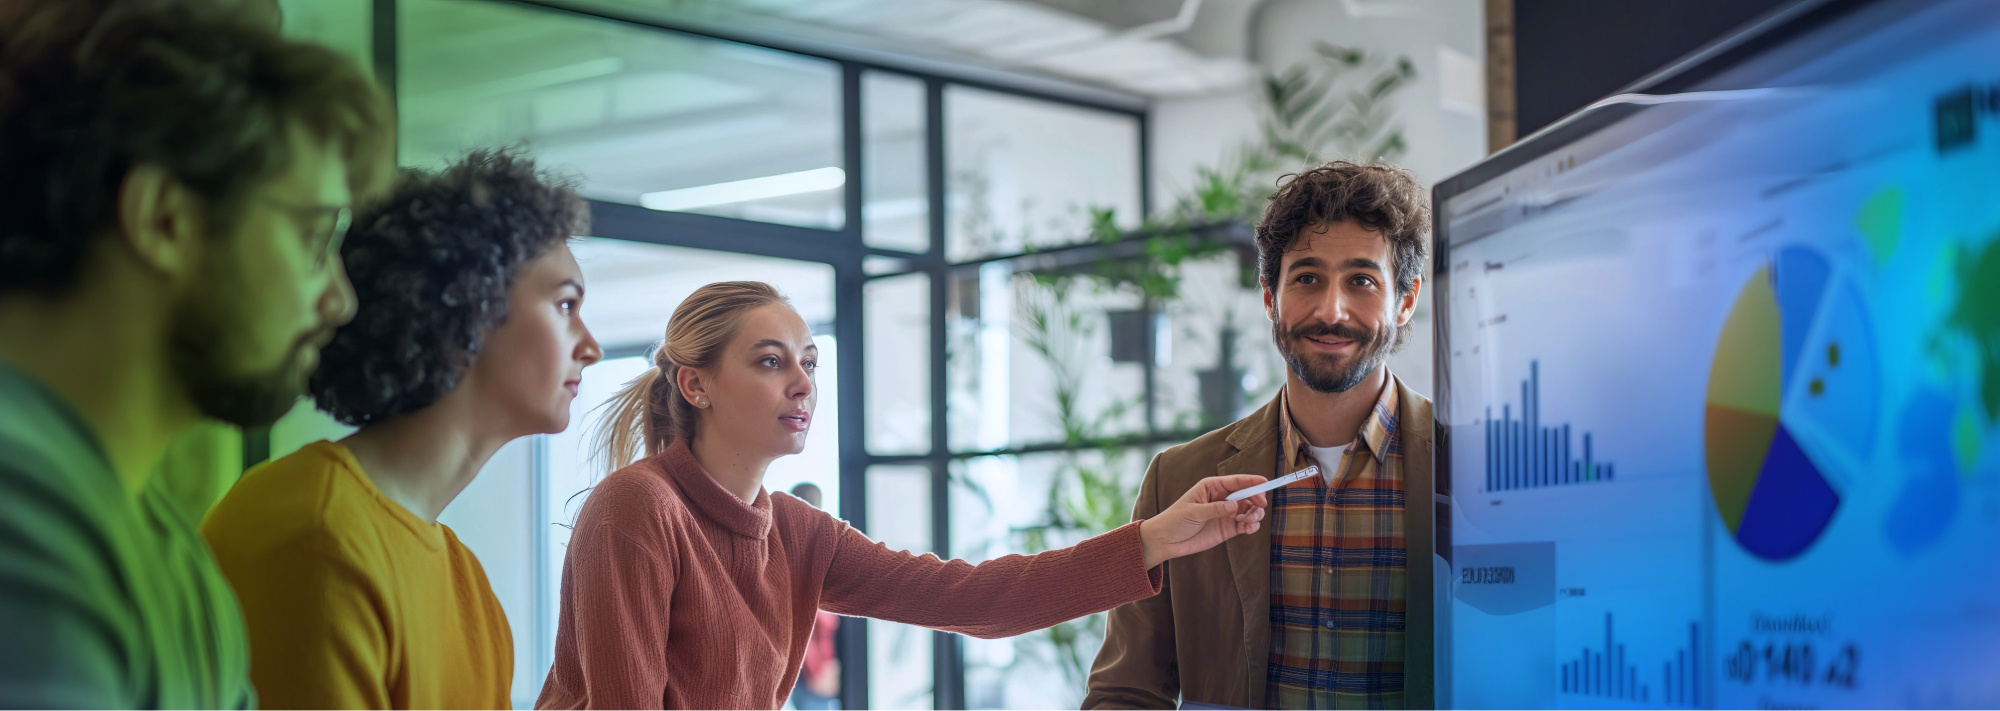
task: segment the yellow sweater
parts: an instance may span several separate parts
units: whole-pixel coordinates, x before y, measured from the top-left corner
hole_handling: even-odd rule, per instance
[[[505,616],[476,557],[443,525],[424,522],[379,492],[342,445],[322,441],[250,471],[211,512],[201,529],[221,567],[240,597],[251,643],[250,673],[263,708],[508,708],[513,664],[511,635]]]

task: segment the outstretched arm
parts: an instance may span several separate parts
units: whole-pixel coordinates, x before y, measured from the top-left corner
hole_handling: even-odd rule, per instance
[[[1255,531],[1262,521],[1264,500],[1260,495],[1239,503],[1223,501],[1228,492],[1265,481],[1262,477],[1244,475],[1206,479],[1158,516],[1137,522],[1066,548],[1033,555],[1010,555],[977,565],[891,550],[850,528],[843,528],[823,591],[822,608],[840,614],[871,617],[990,638],[1022,634],[1159,593],[1161,579],[1160,561],[1208,549],[1235,535]]]

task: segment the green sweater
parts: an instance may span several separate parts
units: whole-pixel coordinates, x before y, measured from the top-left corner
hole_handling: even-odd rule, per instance
[[[0,364],[0,708],[248,708],[255,702],[248,678],[246,633],[237,601],[193,525],[156,479],[134,497],[125,492],[88,425],[55,394],[19,370]]]

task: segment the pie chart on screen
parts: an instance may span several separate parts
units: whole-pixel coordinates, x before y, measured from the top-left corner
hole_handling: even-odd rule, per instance
[[[1783,249],[1743,285],[1725,321],[1711,367],[1705,408],[1704,451],[1711,493],[1723,523],[1741,547],[1761,560],[1784,561],[1800,555],[1819,539],[1841,504],[1841,493],[1825,474],[1804,442],[1845,442],[1847,456],[1866,457],[1874,436],[1875,408],[1879,388],[1872,335],[1858,291],[1837,281],[1826,259],[1812,250],[1794,247]]]

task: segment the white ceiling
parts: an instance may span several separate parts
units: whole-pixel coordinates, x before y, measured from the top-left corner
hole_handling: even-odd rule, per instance
[[[1032,75],[1052,76],[1151,97],[1199,95],[1239,89],[1255,78],[1252,66],[1238,57],[1206,56],[1190,49],[1175,36],[1187,30],[1204,0],[1121,0],[1109,8],[1086,15],[1075,10],[1100,8],[1070,2],[1018,0],[572,0],[566,4],[667,19],[701,19],[717,25],[749,27],[783,35],[807,36],[834,44],[855,44]]]

